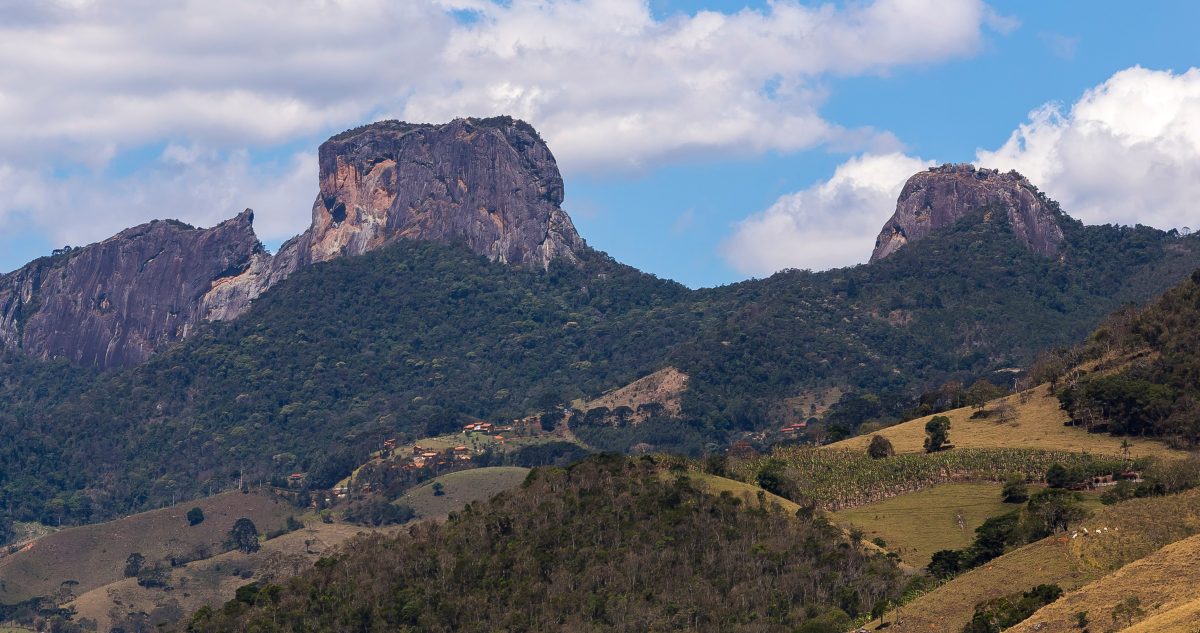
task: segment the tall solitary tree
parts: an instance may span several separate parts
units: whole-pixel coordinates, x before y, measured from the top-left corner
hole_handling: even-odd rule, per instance
[[[895,452],[892,443],[886,438],[880,435],[874,435],[872,438],[868,448],[868,455],[873,459],[879,459],[893,456]]]
[[[949,441],[948,434],[951,425],[950,420],[947,416],[938,415],[932,418],[927,422],[925,427],[926,437],[924,445],[925,451],[928,453],[936,452],[942,450]]]

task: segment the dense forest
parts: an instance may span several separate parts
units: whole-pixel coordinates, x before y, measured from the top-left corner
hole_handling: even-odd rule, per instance
[[[360,631],[797,631],[842,633],[853,617],[899,595],[902,575],[892,558],[865,550],[819,516],[794,516],[759,498],[711,495],[682,471],[672,473],[650,459],[609,456],[593,457],[570,467],[534,469],[520,489],[468,507],[442,524],[421,524],[398,536],[361,539],[285,585],[250,585],[222,609],[202,609],[188,628],[193,631],[355,630]]]
[[[1187,280],[1141,311],[1124,311],[1113,316],[1089,338],[1088,342],[1065,355],[1073,361],[1098,360],[1114,355],[1122,364],[1113,371],[1098,371],[1084,374],[1067,370],[1058,376],[1060,401],[1076,423],[1095,431],[1106,431],[1121,435],[1146,435],[1166,437],[1185,447],[1195,447],[1200,441],[1200,269]]]
[[[609,450],[623,451],[638,443],[660,450],[696,454],[779,424],[781,402],[810,391],[836,387],[847,393],[830,414],[850,434],[864,421],[891,419],[946,381],[1002,376],[994,370],[1024,366],[1042,349],[1081,340],[1107,314],[1126,301],[1145,301],[1200,266],[1200,240],[1146,228],[1088,227],[1063,218],[1069,246],[1058,260],[1040,257],[1013,240],[1007,223],[981,212],[876,264],[823,272],[785,271],[766,279],[695,291],[618,264],[599,252],[586,252],[579,267],[556,264],[545,271],[495,264],[458,246],[404,242],[358,257],[340,259],[304,269],[260,298],[245,315],[232,322],[207,324],[193,337],[134,368],[99,375],[55,364],[8,358],[0,368],[0,433],[9,440],[0,452],[0,514],[54,525],[102,519],[250,481],[305,471],[312,486],[329,486],[358,465],[383,438],[414,439],[459,428],[465,419],[503,420],[551,410],[672,365],[690,376],[679,419],[658,417],[628,428],[576,428],[576,433]]]

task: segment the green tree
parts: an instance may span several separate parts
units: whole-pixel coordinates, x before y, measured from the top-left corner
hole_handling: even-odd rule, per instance
[[[983,409],[989,401],[999,398],[1005,395],[1006,391],[986,380],[980,379],[973,384],[967,391],[966,396],[967,403],[971,406],[977,409]]]
[[[936,452],[943,449],[949,440],[948,434],[951,424],[950,419],[945,416],[940,415],[932,417],[926,424],[925,427],[926,438],[924,444],[925,451],[929,453]]]
[[[187,512],[186,517],[190,526],[195,526],[203,522],[205,517],[201,508],[197,507],[193,507]]]
[[[439,481],[435,481],[432,485],[432,489],[434,496],[442,496],[445,494],[444,489],[445,488],[443,483]]]
[[[228,535],[228,543],[232,549],[236,549],[245,553],[252,553],[260,550],[260,544],[258,539],[259,533],[257,527],[250,519],[244,517],[238,519],[233,525]]]
[[[894,448],[891,442],[886,438],[880,435],[873,435],[868,448],[868,455],[874,459],[879,459],[889,457],[895,454]]]
[[[941,550],[934,553],[926,570],[933,576],[940,579],[947,579],[957,574],[962,568],[962,553],[957,550]]]
[[[1014,476],[1005,481],[1002,490],[1002,499],[1004,503],[1023,503],[1029,499],[1028,488],[1023,478],[1018,476]]]
[[[1064,488],[1071,483],[1070,478],[1070,474],[1066,467],[1058,463],[1054,463],[1048,469],[1046,473],[1046,483],[1051,488]]]
[[[1091,514],[1080,502],[1082,498],[1078,493],[1061,489],[1052,488],[1038,492],[1030,498],[1027,510],[1034,529],[1034,535],[1045,535],[1067,530],[1071,525],[1087,517]]]
[[[1136,596],[1128,596],[1120,601],[1112,608],[1111,613],[1112,621],[1116,624],[1123,621],[1125,626],[1131,626],[1133,621],[1145,615],[1145,611],[1141,606],[1141,600]]]

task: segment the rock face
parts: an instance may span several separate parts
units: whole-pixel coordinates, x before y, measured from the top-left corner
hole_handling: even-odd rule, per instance
[[[504,116],[491,119],[460,119],[439,126],[384,121],[339,134],[320,147],[320,186],[308,230],[284,244],[274,258],[262,248],[251,227],[253,216],[250,210],[212,229],[197,229],[175,222],[155,222],[127,230],[103,242],[38,260],[0,279],[0,343],[39,358],[67,357],[78,363],[103,368],[139,363],[164,344],[185,338],[199,321],[235,319],[256,297],[301,267],[339,257],[358,255],[402,239],[459,242],[494,261],[544,267],[557,258],[574,263],[586,245],[561,207],[564,185],[551,152],[531,125]]]
[[[906,183],[898,199],[895,213],[886,223],[877,238],[871,261],[875,262],[892,254],[908,243],[922,239],[937,229],[949,226],[970,213],[984,209],[1004,212],[1015,236],[1031,250],[1051,257],[1058,253],[1064,238],[1055,213],[1044,204],[1029,181],[1014,171],[1003,173],[987,169],[977,169],[970,165],[942,165],[914,175]]]
[[[104,368],[139,363],[163,345],[184,338],[205,315],[203,299],[215,282],[240,275],[256,259],[266,255],[252,229],[253,214],[249,210],[211,229],[198,229],[173,221],[157,221],[131,228],[105,241],[39,259],[14,272],[0,276],[0,340],[5,346],[39,358],[66,357],[77,363]]]

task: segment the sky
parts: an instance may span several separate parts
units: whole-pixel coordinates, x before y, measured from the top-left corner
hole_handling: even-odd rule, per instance
[[[565,178],[565,207],[588,244],[645,271],[695,287],[724,284],[792,268],[819,270],[864,263],[907,177],[933,164],[956,161],[1021,172],[1085,223],[1145,224],[1162,228],[1200,227],[1200,42],[1195,37],[1200,4],[1187,2],[872,0],[822,3],[788,0],[0,0],[0,271],[9,271],[60,246],[88,244],[150,219],[173,218],[206,227],[253,207],[257,235],[272,249],[307,227],[317,189],[316,147],[329,135],[387,117],[434,124],[462,116],[512,115],[532,123],[550,145]]]

